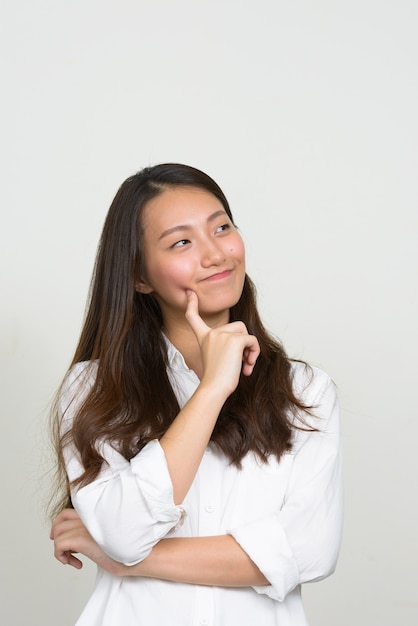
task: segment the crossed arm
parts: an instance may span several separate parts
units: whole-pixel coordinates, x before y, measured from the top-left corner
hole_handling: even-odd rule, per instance
[[[178,511],[172,506],[170,520],[159,520],[160,540],[153,533],[151,542],[145,532],[135,534],[135,549],[131,552],[130,531],[132,526],[123,523],[127,519],[141,519],[149,513],[149,507],[143,505],[137,483],[145,476],[152,482],[155,477],[147,463],[152,456],[132,460],[127,471],[123,469],[108,483],[109,491],[105,490],[103,481],[85,494],[77,494],[76,505],[87,519],[91,513],[100,519],[101,525],[95,524],[93,533],[105,548],[106,554],[92,538],[74,510],[64,510],[52,526],[51,537],[55,543],[55,556],[60,561],[80,568],[83,564],[73,553],[82,553],[115,576],[138,576],[203,585],[232,587],[245,586],[264,587],[269,596],[281,601],[296,584],[323,578],[333,572],[341,539],[342,513],[342,497],[338,405],[333,385],[325,375],[316,375],[307,403],[317,407],[318,418],[323,418],[321,432],[303,434],[301,443],[294,454],[293,466],[286,504],[281,511],[262,520],[253,528],[245,528],[234,537],[228,534],[212,537],[163,538],[176,522]],[[198,389],[151,454],[163,453],[169,474],[164,476],[165,483],[172,484],[174,503],[181,503],[190,486],[220,409],[218,404],[223,402],[233,386],[244,362],[246,376],[250,374],[258,351],[253,340],[238,323],[210,332],[198,320],[194,324],[204,358],[205,374]],[[125,494],[123,511],[114,506],[113,492]],[[115,455],[114,466],[124,468],[127,461],[122,461]],[[189,307],[188,314],[198,316],[197,307]],[[304,379],[299,383],[304,390],[312,382]],[[268,580],[254,563],[262,563]],[[251,548],[254,537],[256,549]],[[260,542],[265,544],[260,552]]]
[[[82,563],[73,553],[81,553],[112,574],[118,576],[140,576],[201,585],[237,587],[270,584],[254,563],[231,535],[164,539],[155,545],[148,557],[136,565],[126,566],[113,560],[101,549],[88,532],[74,509],[65,509],[54,522],[50,533],[55,545],[55,557],[64,564],[70,564],[78,569],[82,568]]]
[[[211,330],[199,316],[197,295],[190,291],[187,295],[186,317],[197,340],[201,352],[203,375],[198,389],[176,418],[160,441],[171,479],[175,504],[181,503],[189,490],[223,404],[238,383],[240,373],[250,376],[260,350],[257,339],[249,334],[243,323],[233,323]],[[59,560],[79,568],[83,565],[73,553],[82,553],[113,574],[123,576],[142,576],[195,584],[222,586],[244,586],[268,584],[264,576],[231,535],[162,539],[154,546],[148,556],[135,565],[126,566],[110,558],[93,539],[74,510],[67,509],[60,514],[53,524],[51,536],[55,543],[55,556]]]

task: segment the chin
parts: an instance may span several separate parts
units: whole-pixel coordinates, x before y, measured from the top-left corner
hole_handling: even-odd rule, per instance
[[[222,301],[217,301],[214,299],[207,304],[202,301],[199,308],[199,313],[203,316],[214,316],[221,315],[227,311],[229,312],[232,307],[236,305],[239,300],[239,296],[238,298],[234,298],[222,299]]]

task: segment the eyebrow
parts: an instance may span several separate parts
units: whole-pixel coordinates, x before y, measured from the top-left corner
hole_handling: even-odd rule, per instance
[[[176,232],[181,232],[190,230],[192,228],[191,225],[185,224],[180,224],[166,230],[159,236],[159,240],[160,240],[169,235]],[[206,221],[209,223],[217,218],[222,215],[228,217],[225,210],[222,209],[215,212],[208,217]]]

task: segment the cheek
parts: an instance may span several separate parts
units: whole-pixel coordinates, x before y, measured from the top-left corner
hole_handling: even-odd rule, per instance
[[[229,248],[229,252],[234,255],[237,259],[239,259],[243,261],[245,260],[245,247],[242,239],[238,234],[237,237],[235,241],[230,242]]]
[[[150,274],[154,279],[155,286],[162,285],[166,286],[169,289],[181,287],[186,288],[188,285],[192,274],[192,270],[189,263],[182,261],[180,262],[165,264],[151,269]]]

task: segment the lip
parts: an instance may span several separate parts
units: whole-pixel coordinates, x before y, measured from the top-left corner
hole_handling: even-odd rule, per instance
[[[224,271],[213,274],[201,280],[204,281],[214,281],[221,280],[227,278],[231,275],[232,271],[233,270],[224,270]]]

